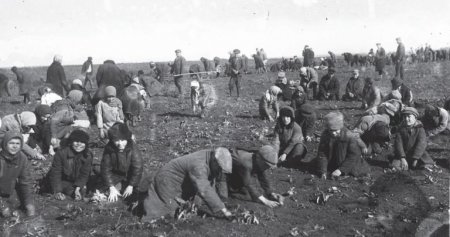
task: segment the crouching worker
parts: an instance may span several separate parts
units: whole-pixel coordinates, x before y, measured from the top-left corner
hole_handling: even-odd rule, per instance
[[[326,128],[322,133],[318,150],[318,154],[317,159],[322,179],[327,179],[327,172],[331,172],[331,177],[337,177],[343,175],[363,176],[368,174],[370,170],[369,166],[362,157],[361,148],[359,145],[359,136],[356,136],[346,128],[344,127],[343,114],[339,112],[330,112],[324,117]]]
[[[411,107],[406,107],[402,112],[404,120],[396,136],[394,144],[394,159],[392,162],[392,167],[397,170],[408,170],[409,167],[416,168],[425,168],[429,166],[433,166],[434,162],[426,151],[427,141],[425,130],[421,122],[417,118],[419,114],[415,108]]]
[[[32,181],[30,172],[31,168],[27,156],[23,153],[21,151],[24,144],[23,139],[21,134],[13,131],[9,131],[4,135],[2,142],[2,149],[0,153],[1,176],[0,177],[0,203],[1,213],[3,217],[10,217],[12,213],[11,209],[14,202],[12,193],[15,188],[16,192],[21,204],[21,207],[25,209],[28,216],[32,216],[35,215],[35,207],[33,203],[32,192]]]
[[[295,122],[294,110],[289,107],[283,107],[280,111],[280,118],[278,118],[277,125],[275,126],[274,137],[274,145],[279,148],[279,162],[283,163],[287,166],[292,167],[297,166],[300,162],[305,156],[307,152],[306,147],[303,143],[303,136],[301,127]]]
[[[214,214],[220,211],[227,218],[232,217],[232,213],[227,209],[214,188],[214,182],[218,180],[223,173],[231,173],[232,169],[232,159],[230,153],[227,149],[219,147],[214,149],[201,150],[172,160],[160,169],[153,178],[148,191],[148,195],[144,201],[145,217],[142,219],[150,221],[168,214],[173,215],[177,207],[177,200],[193,200],[197,194],[204,201]]]
[[[283,198],[281,195],[274,192],[270,179],[268,175],[269,171],[277,166],[277,150],[272,146],[266,145],[254,152],[241,149],[232,149],[231,151],[233,172],[226,177],[227,181],[225,184],[224,179],[219,183],[220,191],[220,195],[227,198],[229,193],[231,197],[243,199],[250,199],[254,201],[258,201],[269,207],[276,207],[283,204]],[[264,193],[263,195],[257,186],[258,180]]]
[[[279,112],[278,95],[282,93],[282,91],[279,87],[275,86],[271,86],[269,90],[267,90],[260,100],[259,107],[260,118],[264,120],[268,119],[268,120],[272,122],[279,117]],[[273,111],[275,114],[275,116],[272,116]]]
[[[82,200],[82,195],[86,189],[86,184],[90,174],[93,158],[92,152],[88,149],[89,135],[82,130],[74,130],[70,135],[68,139],[69,143],[69,146],[59,150],[55,154],[50,173],[50,181],[55,198],[59,200],[64,200],[67,195],[72,197],[76,200]]]
[[[105,184],[109,191],[108,201],[113,202],[117,201],[119,196],[126,198],[128,197],[136,191],[142,175],[143,169],[143,163],[142,158],[132,139],[132,134],[127,125],[122,123],[115,123],[108,131],[109,143],[105,146],[103,156],[101,163],[101,175]]]
[[[447,110],[443,108],[438,107],[431,105],[427,105],[425,109],[425,113],[422,119],[422,122],[426,131],[427,136],[431,137],[435,136],[439,134],[444,135],[450,135],[450,125],[449,114]]]

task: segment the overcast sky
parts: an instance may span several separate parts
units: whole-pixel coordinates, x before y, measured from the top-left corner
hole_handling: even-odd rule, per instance
[[[407,49],[429,43],[434,47],[450,47],[450,0],[271,0],[127,0],[0,0],[0,67],[44,65],[49,65],[54,54],[63,54],[63,64],[80,64],[89,56],[93,56],[95,64],[111,58],[117,62],[147,62],[151,60],[174,60],[174,49],[181,48],[187,60],[197,60],[202,56],[209,58],[216,56],[227,57],[227,52],[237,47],[245,54],[250,55],[254,53],[256,48],[264,48],[269,57],[289,57],[300,55],[305,44],[310,45],[317,54],[325,54],[329,49],[339,54],[345,51],[356,52],[368,52],[379,41],[389,52],[396,49],[395,37],[401,36]]]

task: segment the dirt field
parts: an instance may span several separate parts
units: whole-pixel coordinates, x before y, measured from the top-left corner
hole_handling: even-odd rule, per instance
[[[387,172],[387,156],[391,151],[385,150],[382,155],[369,160],[372,170],[370,177],[362,178],[344,177],[338,180],[321,180],[304,170],[280,168],[273,170],[272,178],[277,192],[284,193],[294,186],[296,194],[286,200],[285,205],[274,209],[267,208],[260,204],[233,199],[225,200],[227,206],[233,211],[250,210],[260,220],[260,225],[231,222],[207,215],[197,216],[181,221],[170,219],[162,220],[152,224],[142,223],[127,210],[127,206],[121,202],[113,204],[96,204],[70,201],[58,201],[48,195],[35,195],[39,216],[28,219],[21,213],[19,218],[2,220],[1,236],[414,236],[421,221],[432,213],[440,213],[448,218],[449,204],[449,169],[447,160],[450,155],[450,138],[438,141],[439,145],[428,150],[439,165],[431,170],[417,170],[394,174]],[[168,96],[157,96],[152,98],[152,110],[144,112],[143,121],[133,129],[145,162],[145,172],[149,175],[171,159],[190,152],[215,146],[235,147],[256,147],[268,140],[275,124],[258,120],[258,101],[266,89],[275,82],[276,73],[261,75],[252,74],[244,76],[240,98],[228,97],[228,78],[211,79],[207,82],[216,88],[218,100],[214,107],[210,108],[206,117],[202,119],[192,114],[187,87],[189,82],[185,76],[185,98],[175,98]],[[450,62],[406,65],[406,84],[413,90],[415,100],[420,103],[428,102],[442,105],[442,98],[450,94]],[[358,116],[360,103],[312,101],[317,108],[320,118],[331,110],[339,109],[344,113],[348,124],[353,124]],[[19,104],[20,98],[16,96],[12,98],[4,98],[0,106],[0,116],[27,109],[32,110],[36,104],[26,105]],[[341,64],[337,69],[337,76],[340,80],[342,92],[350,75],[350,68]],[[33,171],[36,178],[41,178],[51,164],[51,158],[44,162],[35,162]],[[135,72],[140,69],[148,71],[147,64],[118,65]],[[65,67],[68,78],[72,79],[78,74],[80,66]],[[317,153],[317,142],[312,142],[308,145],[308,157],[313,158]],[[377,81],[383,92],[390,90],[390,80]],[[361,77],[376,76],[373,68],[362,69]],[[45,68],[33,68],[36,76],[45,78]],[[321,203],[316,202],[319,195],[329,196],[328,201]],[[297,72],[287,72],[287,78],[297,79]],[[98,159],[103,151],[98,148],[92,148],[95,155]],[[152,142],[149,135],[154,127],[156,141]],[[319,134],[323,127],[319,118],[316,128]],[[170,81],[168,94],[175,90],[174,83]],[[386,66],[390,75],[394,74],[392,66]],[[156,115],[155,125],[150,120],[152,114]],[[93,132],[91,142],[98,136]]]

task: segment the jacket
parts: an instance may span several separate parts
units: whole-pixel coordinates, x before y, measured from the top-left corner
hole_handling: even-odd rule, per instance
[[[338,79],[334,76],[330,78],[330,76],[331,75],[327,74],[320,80],[319,87],[319,95],[325,95],[326,93],[330,93],[331,95],[335,95],[337,99],[341,97],[339,96],[340,90],[340,84]]]
[[[97,71],[96,78],[98,87],[103,89],[104,88],[108,86],[114,86],[116,89],[118,95],[121,93],[124,87],[124,79],[122,74],[120,70],[114,62],[114,61],[110,60],[106,60],[102,65],[100,65]]]
[[[124,116],[122,108],[122,103],[118,98],[114,98],[114,99],[113,103],[117,106],[110,106],[107,102],[101,101],[99,101],[95,107],[97,120],[97,127],[100,128],[105,128],[107,129],[111,127],[114,123],[119,122],[123,122],[124,118]]]
[[[186,61],[184,57],[182,56],[178,56],[180,57],[176,57],[173,63],[172,68],[172,72],[174,75],[178,75],[184,73],[184,68],[186,64]]]
[[[303,141],[303,135],[301,127],[293,120],[292,120],[290,125],[286,126],[284,126],[280,125],[282,121],[281,122],[281,117],[280,117],[275,128],[274,135],[274,145],[278,147],[279,147],[279,153],[288,155],[297,144],[301,144]]]
[[[304,49],[302,54],[304,58],[303,66],[307,67],[311,67],[314,66],[314,53],[312,49],[308,48],[306,49]]]
[[[243,58],[241,57],[233,57],[231,61],[231,72],[232,76],[235,76],[240,75],[244,73],[244,65]]]
[[[327,171],[332,172],[338,168],[343,173],[347,175],[359,176],[367,174],[370,170],[368,165],[361,155],[361,149],[358,144],[358,137],[353,134],[345,128],[342,128],[338,138],[334,138],[331,133],[327,128],[322,134],[318,149],[318,161],[321,173],[326,175]]]
[[[22,126],[18,117],[20,115],[16,114],[10,114],[2,118],[0,130],[0,140],[1,142],[4,138],[7,132],[13,132],[22,133]],[[23,144],[22,151],[27,155],[31,157],[35,157],[37,155],[37,151],[32,148],[27,144]]]
[[[302,82],[300,82],[303,87],[310,86],[308,85],[312,82],[314,82],[318,83],[318,75],[317,71],[313,68],[309,67],[306,68],[307,71],[306,76],[302,75],[300,75],[301,81]]]
[[[394,146],[394,153],[397,158],[405,158],[408,160],[418,160],[423,158],[421,157],[427,156],[426,152],[427,142],[426,134],[422,124],[420,121],[417,121],[416,124],[411,127],[408,127],[404,124],[401,125],[395,139]]]
[[[296,110],[295,120],[297,124],[301,127],[304,137],[309,136],[309,137],[313,137],[314,133],[315,125],[317,119],[317,115],[314,111],[311,115],[306,116],[301,114],[299,110]]]
[[[403,43],[399,43],[397,48],[395,58],[396,58],[396,62],[399,63],[404,63],[405,61],[405,47]]]
[[[262,96],[259,103],[259,108],[260,114],[262,114],[266,116],[269,116],[270,114],[269,109],[273,108],[277,114],[279,111],[279,107],[278,102],[276,97],[270,95],[269,92],[270,91],[266,91],[265,95]]]
[[[108,187],[115,185],[117,180],[126,180],[128,184],[132,186],[137,187],[139,183],[142,176],[143,170],[143,161],[141,156],[139,152],[132,142],[133,141],[128,141],[128,145],[123,152],[118,152],[112,142],[109,142],[105,147],[101,164],[101,173],[103,180]]]
[[[355,127],[355,132],[362,134],[367,131],[369,131],[376,122],[382,122],[388,125],[390,124],[390,119],[389,115],[385,114],[375,114],[373,115],[367,115],[360,118],[362,119],[360,119]]]
[[[359,77],[355,78],[356,77],[351,77],[348,82],[346,86],[346,89],[345,93],[347,94],[352,93],[357,99],[361,98],[361,95],[363,87],[361,81],[361,80]]]
[[[448,111],[443,108],[438,108],[439,110],[439,115],[440,116],[428,118],[430,117],[424,117],[422,121],[427,133],[427,135],[432,136],[436,135],[446,130],[450,131],[450,124],[449,115]]]
[[[375,86],[365,86],[363,90],[363,102],[367,107],[368,108],[376,107],[381,104],[382,96],[381,97],[381,92],[379,88]]]
[[[70,88],[68,83],[66,79],[66,77],[63,66],[59,62],[55,61],[50,65],[50,66],[47,71],[47,76],[46,83],[51,85],[53,91],[63,97],[65,96],[65,92],[68,92]]]
[[[16,75],[19,86],[19,93],[20,95],[27,94],[32,92],[33,84],[32,85],[33,78],[31,74],[22,70],[17,69],[17,71]]]
[[[73,183],[74,186],[81,188],[85,186],[88,180],[91,170],[93,159],[92,151],[87,150],[86,152],[78,153],[78,154],[73,151],[71,147],[66,147],[57,151],[54,157],[50,174],[50,179],[53,192],[56,193],[62,192],[62,181],[67,181]],[[84,149],[88,149],[87,147]]]

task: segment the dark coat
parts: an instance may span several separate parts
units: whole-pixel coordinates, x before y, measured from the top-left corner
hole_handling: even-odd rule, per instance
[[[311,114],[306,115],[301,113],[300,110],[296,110],[295,120],[297,124],[301,127],[304,137],[309,136],[309,137],[313,137],[315,128],[315,124],[317,119],[317,115],[315,111]]]
[[[106,60],[103,64],[99,66],[96,76],[97,84],[99,88],[104,88],[108,86],[114,86],[116,89],[118,95],[123,89],[125,85],[124,84],[123,76],[120,69],[117,66],[112,60]]]
[[[405,86],[407,85],[402,84],[400,87],[399,91],[402,97],[402,103],[406,105],[407,106],[412,106],[413,102],[413,97],[412,92],[409,87]]]
[[[115,145],[111,142],[107,144],[104,150],[103,157],[101,163],[101,174],[103,178],[104,184],[108,187],[116,185],[119,181],[126,181],[128,185],[132,186],[137,187],[139,183],[142,176],[143,168],[143,161],[141,156],[139,152],[132,142],[133,141],[128,141],[128,145],[123,152],[118,152],[115,147]]]
[[[9,87],[10,81],[8,77],[5,74],[1,73],[0,74],[0,97],[3,97],[5,95],[11,96],[11,92]]]
[[[403,43],[399,43],[396,51],[395,58],[396,62],[400,64],[404,63],[406,61],[405,52],[405,47]]]
[[[363,88],[363,83],[362,83],[360,78],[351,77],[347,83],[346,88],[345,95],[349,95],[349,93],[355,94],[353,100],[359,100],[361,99],[361,95]]]
[[[31,74],[22,70],[17,69],[17,71],[16,75],[19,86],[19,95],[21,95],[28,94],[32,92],[33,85],[32,84],[33,78]]]
[[[184,73],[184,68],[186,64],[186,60],[185,59],[183,56],[180,56],[176,58],[175,59],[172,66],[172,72],[174,75],[178,75]]]
[[[303,65],[305,67],[313,67],[314,65],[314,53],[312,49],[306,48],[308,49],[304,49],[302,54],[304,58]]]
[[[274,145],[278,147],[279,147],[279,153],[288,155],[294,148],[297,144],[302,144],[303,139],[303,135],[301,127],[293,120],[292,121],[290,125],[286,126],[280,125],[282,123],[281,118],[282,120],[281,116],[280,116],[274,130]]]
[[[88,150],[84,152],[76,154],[71,147],[66,147],[62,149],[57,151],[52,164],[52,168],[50,172],[50,180],[53,192],[56,193],[62,192],[63,186],[61,181],[65,181],[73,183],[73,186],[83,188],[86,184],[88,180],[91,170],[93,159],[92,153]]]
[[[50,85],[51,85],[53,91],[63,97],[65,97],[66,94],[70,89],[68,82],[67,83],[65,72],[63,67],[60,62],[54,61],[50,66],[47,71],[47,76],[46,83]]]
[[[425,131],[421,122],[417,121],[415,125],[411,127],[408,127],[404,124],[401,125],[397,134],[395,138],[394,145],[394,152],[396,159],[405,158],[408,162],[412,162],[414,160],[420,160],[427,164],[432,164],[434,163],[431,159],[426,151],[427,143],[427,139]]]
[[[339,94],[340,92],[340,85],[339,81],[335,75],[330,78],[330,74],[326,74],[328,75],[323,76],[319,84],[319,89],[318,98],[321,100],[327,99],[328,100],[339,100],[340,98]],[[326,98],[326,93],[330,93],[330,97]]]
[[[369,173],[370,168],[366,161],[362,158],[361,149],[358,144],[357,138],[353,135],[346,128],[342,128],[339,137],[336,138],[332,136],[331,132],[327,129],[322,133],[320,143],[318,149],[318,160],[321,174],[326,174],[327,171],[332,172],[338,169],[345,175],[361,176]]]
[[[238,75],[242,75],[244,72],[244,63],[242,57],[233,57],[231,61],[231,73],[232,77],[237,77]]]
[[[376,71],[380,71],[384,70],[384,68],[386,64],[386,54],[384,48],[380,47],[381,48],[376,51],[375,59],[375,63]]]

